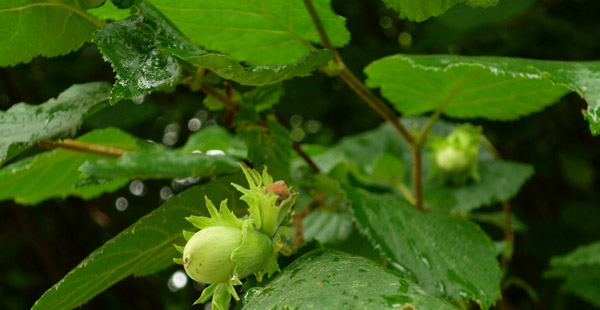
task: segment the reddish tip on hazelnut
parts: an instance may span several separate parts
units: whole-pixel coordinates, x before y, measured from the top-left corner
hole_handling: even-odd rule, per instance
[[[265,192],[265,194],[272,192],[278,196],[278,198],[276,204],[278,205],[283,201],[289,198],[290,197],[290,193],[288,188],[284,181],[280,180],[266,187]]]

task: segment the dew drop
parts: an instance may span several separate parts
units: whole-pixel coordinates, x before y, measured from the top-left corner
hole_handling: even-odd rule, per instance
[[[167,200],[173,196],[173,192],[171,188],[169,187],[162,187],[160,191],[160,198],[164,200]]]
[[[128,207],[128,203],[127,199],[123,197],[120,197],[116,199],[115,206],[117,210],[122,212],[126,210]]]
[[[136,196],[144,196],[146,193],[146,188],[144,184],[141,180],[135,179],[137,180],[132,181],[129,186],[129,189],[132,194]]]
[[[221,150],[208,150],[206,153],[207,156],[223,156],[226,154]]]
[[[194,132],[200,129],[202,125],[202,122],[197,118],[193,118],[189,120],[187,125],[189,130],[193,132]]]
[[[175,271],[169,279],[167,285],[169,289],[173,292],[174,292],[183,288],[187,285],[188,279],[187,275],[184,272],[180,271]]]

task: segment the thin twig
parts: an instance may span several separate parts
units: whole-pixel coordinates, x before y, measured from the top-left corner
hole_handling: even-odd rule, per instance
[[[318,32],[324,47],[333,51],[334,60],[341,68],[339,75],[346,84],[373,109],[385,120],[391,124],[408,143],[413,143],[413,137],[399,121],[395,111],[388,106],[385,102],[378,97],[347,68],[344,63],[335,47],[332,44],[320,18],[311,0],[303,0],[304,3]]]
[[[433,126],[436,121],[438,120],[441,115],[443,111],[443,107],[446,105],[443,105],[439,107],[441,108],[436,109],[436,110],[433,115],[429,118],[423,128],[419,133],[419,135],[416,142],[415,141],[415,146],[421,149],[423,148],[425,142],[429,132]]]
[[[201,90],[208,95],[212,96],[213,97],[222,103],[226,108],[227,109],[233,112],[238,112],[242,109],[241,108],[238,104],[234,103],[229,97],[220,93],[214,88],[208,84],[206,83],[202,83],[200,87]]]
[[[87,143],[70,139],[63,139],[65,140],[51,141],[44,141],[38,142],[38,146],[42,148],[62,148],[76,151],[86,153],[88,153],[110,157],[118,158],[128,153],[128,151],[120,149],[94,144]]]
[[[292,147],[296,152],[307,164],[313,173],[320,173],[321,170],[308,154],[304,152],[299,144],[293,141],[292,142]]]
[[[413,167],[412,175],[414,195],[416,206],[420,211],[424,211],[423,201],[422,180],[422,176],[421,149],[414,147],[410,150],[412,151]]]
[[[229,95],[225,96],[221,94],[212,87],[206,83],[202,83],[200,89],[208,95],[212,96],[224,105],[227,110],[236,113],[242,109],[239,105],[232,101]],[[315,173],[319,173],[321,170],[311,158],[301,149],[300,145],[293,141],[292,141],[291,145],[293,150],[305,161],[311,170]],[[263,122],[259,122],[260,126],[268,127],[268,125]],[[281,121],[277,120],[281,123]],[[231,93],[231,91],[228,92]]]
[[[514,234],[512,229],[511,214],[510,205],[508,200],[504,200],[502,204],[504,216],[504,241],[508,243],[508,246],[513,246],[514,240]],[[510,261],[512,250],[508,253],[504,252],[501,258],[501,263],[503,267]]]
[[[398,116],[395,111],[388,106],[384,101],[377,96],[352,73],[345,65],[340,72],[339,76],[343,81],[377,113],[385,120],[392,125],[395,129],[409,144],[413,144],[414,138],[408,131],[399,121]]]

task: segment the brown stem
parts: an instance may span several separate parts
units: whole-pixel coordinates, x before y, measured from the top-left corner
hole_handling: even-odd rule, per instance
[[[221,102],[225,106],[228,111],[237,112],[241,110],[240,106],[233,102],[230,95],[225,96],[221,94],[212,87],[206,83],[202,83],[200,89],[208,95],[212,96]],[[301,149],[300,145],[293,141],[292,142],[292,148],[307,164],[311,170],[315,173],[319,173],[320,169],[312,159]],[[261,126],[268,127],[266,123],[262,122],[258,122]],[[229,95],[231,93],[231,89],[228,92]],[[229,83],[229,88],[231,87]],[[277,120],[281,123],[279,119]]]
[[[384,101],[377,96],[352,73],[348,68],[344,66],[339,75],[345,83],[375,111],[385,120],[393,126],[396,130],[409,144],[413,143],[414,138],[408,131],[399,121],[398,117],[395,111],[388,106]]]
[[[514,242],[514,234],[512,229],[511,214],[510,205],[508,200],[504,200],[502,204],[504,216],[504,240],[509,244],[507,245],[512,246]],[[509,262],[511,258],[512,250],[508,253],[504,252],[501,258],[501,263],[503,267]]]
[[[62,148],[81,152],[94,154],[104,156],[117,158],[122,156],[128,153],[128,151],[120,149],[94,144],[87,143],[70,139],[63,139],[65,140],[51,141],[42,141],[38,142],[38,146],[42,148]]]
[[[311,203],[301,210],[293,215],[294,231],[295,235],[294,236],[294,246],[298,247],[305,243],[304,234],[304,230],[303,221],[309,214],[320,206],[323,202],[325,198],[325,194],[317,194]]]
[[[296,152],[307,164],[313,173],[320,173],[321,170],[308,154],[304,152],[299,144],[293,141],[292,142],[292,147]]]
[[[209,95],[220,101],[228,110],[238,113],[241,109],[241,107],[232,101],[231,98],[218,92],[217,90],[208,84],[204,83],[202,83],[200,87],[201,90],[208,95]]]
[[[303,0],[304,3],[318,32],[324,47],[333,51],[334,61],[340,65],[341,69],[339,75],[346,84],[373,109],[385,120],[391,124],[408,143],[413,143],[413,138],[406,128],[398,121],[398,117],[393,109],[392,109],[359,80],[345,65],[339,54],[331,42],[311,0]]]
[[[422,157],[420,148],[413,147],[412,150],[413,168],[412,175],[414,195],[416,206],[419,210],[423,211],[424,209],[423,203],[422,180],[422,165],[421,161]]]

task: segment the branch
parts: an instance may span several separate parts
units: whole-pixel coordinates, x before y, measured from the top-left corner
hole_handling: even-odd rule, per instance
[[[303,0],[304,3],[318,32],[324,47],[333,51],[334,61],[342,68],[339,74],[340,78],[360,97],[385,120],[391,124],[408,143],[413,143],[414,138],[412,136],[404,126],[398,121],[398,117],[393,109],[392,109],[382,100],[378,97],[355,76],[345,65],[338,52],[331,42],[327,34],[323,24],[311,0]]]
[[[87,143],[74,140],[70,139],[63,139],[65,140],[51,141],[44,141],[38,142],[38,146],[42,148],[62,148],[76,151],[86,153],[94,154],[109,157],[118,158],[130,152],[125,150],[100,145]]]
[[[320,173],[321,171],[319,167],[317,165],[308,154],[304,152],[299,144],[293,141],[292,142],[292,147],[296,152],[307,164],[313,173]]]
[[[212,96],[213,97],[222,103],[226,108],[226,109],[236,113],[240,111],[241,107],[237,104],[232,101],[231,98],[220,93],[214,88],[208,84],[206,83],[202,83],[200,87],[201,90],[208,95]]]
[[[504,215],[504,241],[506,241],[508,246],[513,246],[514,240],[514,234],[512,229],[510,205],[508,200],[502,202],[503,211]],[[509,251],[504,251],[501,258],[501,263],[503,267],[510,261],[512,254],[512,249]]]
[[[422,165],[421,161],[422,157],[420,148],[413,147],[411,150],[412,151],[413,167],[412,175],[413,185],[415,204],[420,211],[424,210],[423,202],[422,179]]]
[[[205,83],[202,83],[199,88],[208,95],[212,96],[224,105],[227,110],[236,113],[242,109],[239,105],[232,101],[230,95],[223,95],[211,86]],[[292,148],[307,164],[313,173],[319,173],[320,169],[308,154],[306,154],[296,142],[292,141]],[[266,123],[261,123],[262,126],[268,127]],[[227,92],[231,93],[230,85]],[[279,119],[277,120],[281,123]]]

